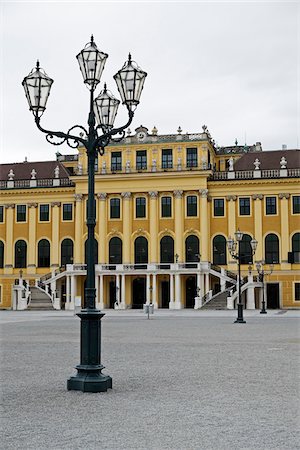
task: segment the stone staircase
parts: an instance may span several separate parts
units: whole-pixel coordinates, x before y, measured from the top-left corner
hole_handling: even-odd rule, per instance
[[[30,310],[52,310],[54,309],[52,303],[52,302],[48,295],[40,289],[36,287],[30,287],[31,295],[31,300],[29,305],[27,309]]]
[[[227,309],[227,304],[228,290],[221,292],[215,296],[208,302],[202,306],[201,310],[222,310]]]

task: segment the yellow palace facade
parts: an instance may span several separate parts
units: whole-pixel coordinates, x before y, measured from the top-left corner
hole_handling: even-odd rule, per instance
[[[142,125],[118,143],[107,147],[104,156],[99,157],[95,169],[96,215],[95,243],[97,306],[101,308],[142,308],[144,304],[153,304],[155,308],[235,308],[237,301],[237,264],[228,251],[226,242],[239,228],[244,234],[241,242],[242,296],[245,309],[260,309],[264,290],[267,308],[298,308],[300,304],[300,202],[299,187],[300,165],[299,150],[262,151],[261,143],[250,146],[217,147],[205,125],[200,133],[186,134],[179,128],[175,134],[159,135],[155,127],[151,132]],[[5,309],[27,309],[43,303],[54,309],[73,309],[83,303],[86,272],[85,261],[87,181],[87,160],[84,149],[79,148],[76,155],[57,155],[55,161],[14,163],[1,165],[0,237],[0,308]],[[263,261],[266,273],[264,285],[256,269],[256,263]],[[252,255],[250,242],[253,237],[258,241],[256,252]]]

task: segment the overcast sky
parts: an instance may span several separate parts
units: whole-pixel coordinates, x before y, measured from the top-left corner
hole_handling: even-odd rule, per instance
[[[46,129],[66,131],[75,124],[86,125],[89,103],[89,92],[83,83],[76,56],[93,34],[98,48],[109,55],[98,92],[105,81],[112,92],[118,95],[113,76],[122,66],[130,51],[133,58],[148,75],[131,130],[143,125],[151,131],[155,124],[159,134],[175,133],[179,125],[184,132],[197,133],[204,123],[219,146],[233,145],[236,138],[240,144],[251,144],[261,140],[264,149],[280,149],[283,143],[290,148],[300,148],[299,86],[300,24],[298,2],[60,2],[6,2],[2,0],[1,7],[1,162],[22,162],[26,155],[29,161],[54,159],[57,150],[64,154],[75,153],[65,144],[60,147],[51,146],[35,125],[26,100],[21,82],[35,65],[37,59],[54,82],[42,124]],[[120,106],[115,125],[122,125],[126,119],[125,108]]]

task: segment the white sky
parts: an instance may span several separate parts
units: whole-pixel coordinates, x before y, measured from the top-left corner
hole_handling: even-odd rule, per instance
[[[35,65],[37,59],[54,82],[42,124],[47,129],[65,131],[75,124],[86,125],[89,103],[89,92],[83,83],[76,56],[93,34],[98,48],[109,54],[98,93],[106,80],[110,90],[118,97],[117,89],[112,76],[121,68],[129,53],[148,74],[138,109],[131,127],[132,131],[142,124],[150,130],[156,125],[159,134],[175,133],[180,124],[184,132],[194,133],[202,130],[205,123],[218,145],[233,145],[236,137],[240,144],[251,144],[261,140],[264,149],[280,149],[283,143],[290,148],[299,148],[300,100],[299,90],[300,20],[300,2],[54,2],[5,2],[1,1],[1,122],[0,137],[1,151],[0,162],[22,162],[26,155],[29,161],[54,159],[57,150],[64,154],[75,153],[65,144],[60,147],[51,146],[35,125],[27,104],[21,82]],[[120,107],[115,124],[121,126],[126,119],[125,108]]]

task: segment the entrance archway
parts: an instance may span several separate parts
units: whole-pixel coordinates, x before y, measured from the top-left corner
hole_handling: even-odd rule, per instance
[[[270,309],[279,309],[280,307],[280,296],[279,283],[267,283],[267,308]]]
[[[132,287],[132,309],[142,309],[144,304],[146,303],[146,279],[144,278],[136,278],[133,280]]]
[[[170,285],[169,281],[162,281],[161,284],[161,308],[169,308],[170,296]]]
[[[194,308],[195,302],[195,298],[197,294],[196,276],[191,276],[186,279],[186,308]]]

